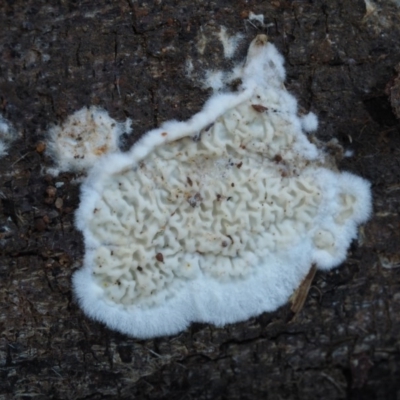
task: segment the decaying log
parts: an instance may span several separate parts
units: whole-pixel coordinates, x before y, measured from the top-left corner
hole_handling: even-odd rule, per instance
[[[0,399],[103,399],[107,398],[132,399],[399,399],[400,391],[400,126],[385,90],[400,60],[400,7],[397,1],[260,1],[196,0],[134,1],[76,1],[0,1],[0,113],[19,131],[0,167]],[[198,111],[211,93],[200,84],[206,69],[229,69],[244,57],[249,42],[259,32],[265,32],[285,56],[288,69],[287,88],[297,96],[303,109],[315,111],[321,121],[317,137],[326,141],[335,138],[355,155],[343,160],[340,167],[371,180],[374,198],[374,216],[360,231],[359,240],[352,245],[346,263],[329,273],[316,272],[304,304],[294,317],[290,303],[278,311],[222,328],[197,323],[178,336],[144,341],[120,335],[85,317],[74,301],[71,290],[71,275],[81,264],[83,254],[82,237],[74,227],[74,212],[79,202],[79,177],[66,172],[55,178],[44,172],[52,164],[45,150],[45,133],[51,123],[59,122],[83,106],[100,105],[117,121],[132,117],[134,134],[125,140],[126,148],[149,129],[169,119],[186,119]],[[233,59],[226,58],[217,34],[224,25],[229,35],[243,34]],[[249,18],[250,13],[264,16],[264,21]],[[194,68],[188,73],[189,62]]]

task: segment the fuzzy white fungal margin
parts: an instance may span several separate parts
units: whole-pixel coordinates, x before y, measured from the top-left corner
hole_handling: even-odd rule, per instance
[[[316,117],[298,117],[296,99],[284,89],[284,59],[264,35],[259,35],[251,43],[246,62],[241,72],[242,85],[237,92],[214,95],[204,106],[203,110],[186,122],[170,121],[144,135],[129,152],[108,155],[94,166],[82,188],[82,200],[76,215],[76,225],[84,234],[86,251],[83,268],[75,273],[73,280],[74,291],[82,308],[88,316],[103,322],[109,327],[132,336],[143,338],[174,334],[184,329],[192,322],[208,322],[219,326],[247,319],[266,311],[273,311],[287,301],[314,263],[321,269],[329,270],[345,260],[348,246],[357,233],[357,226],[369,217],[371,209],[370,183],[349,173],[338,173],[325,166],[325,154],[308,140],[304,132],[316,127]]]
[[[131,132],[131,120],[127,119],[125,123],[119,123],[110,117],[106,111],[98,107],[93,106],[89,108],[85,107],[71,115],[62,124],[51,127],[48,132],[48,139],[47,148],[56,165],[54,168],[50,168],[46,171],[56,177],[61,171],[82,172],[87,172],[99,158],[107,154],[117,152],[118,150],[119,139],[122,134]]]
[[[203,87],[207,89],[210,88],[215,92],[219,91],[225,87],[224,79],[224,75],[223,71],[216,70],[214,71],[208,70],[207,69],[205,78],[203,83]]]

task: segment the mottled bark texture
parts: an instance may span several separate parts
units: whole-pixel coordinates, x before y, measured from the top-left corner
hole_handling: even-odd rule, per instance
[[[387,93],[390,97],[391,104],[394,112],[396,116],[400,119],[400,62],[396,67],[395,69],[397,74],[395,75],[398,75],[394,77],[392,81],[390,81],[387,87]]]
[[[0,5],[0,111],[20,133],[6,157],[0,161],[0,399],[249,399],[400,399],[400,159],[400,124],[393,111],[387,88],[394,86],[395,67],[400,61],[400,4],[394,0],[323,0],[319,1],[203,0],[117,0],[1,0]],[[168,119],[186,119],[199,110],[210,93],[198,83],[206,68],[229,68],[244,57],[249,41],[259,32],[266,32],[287,59],[289,90],[297,95],[303,109],[314,111],[320,118],[319,138],[327,140],[336,136],[345,149],[354,149],[354,156],[341,161],[341,167],[371,180],[374,198],[374,216],[360,231],[360,239],[351,246],[346,263],[331,273],[316,273],[303,309],[294,316],[289,304],[278,311],[222,328],[195,324],[178,336],[153,340],[135,340],[109,330],[83,316],[71,293],[71,274],[82,264],[82,238],[73,225],[74,212],[79,202],[79,186],[68,172],[54,179],[41,171],[52,164],[41,144],[47,127],[86,105],[101,105],[116,119],[133,118],[134,137],[126,139],[127,146],[149,129]],[[241,32],[244,37],[233,60],[224,59],[222,45],[215,35],[223,25],[231,35]],[[265,26],[246,19],[251,11],[265,16]],[[194,63],[191,77],[185,73],[188,59]]]

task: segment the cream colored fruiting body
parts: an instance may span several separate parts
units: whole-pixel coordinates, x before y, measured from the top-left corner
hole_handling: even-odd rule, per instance
[[[236,93],[214,95],[199,113],[186,122],[170,121],[144,135],[127,153],[110,154],[95,164],[82,188],[82,200],[76,216],[77,227],[83,232],[86,248],[84,267],[74,275],[74,290],[82,307],[89,316],[104,322],[110,327],[133,336],[144,338],[177,333],[194,321],[209,322],[219,325],[243,320],[266,311],[271,311],[285,303],[307,274],[313,263],[320,269],[332,269],[345,259],[348,246],[357,233],[357,225],[368,218],[372,206],[368,182],[351,174],[337,172],[322,150],[308,140],[305,132],[316,129],[318,120],[311,114],[301,117],[297,114],[297,101],[285,89],[283,59],[274,46],[268,43],[265,35],[259,35],[250,46],[246,62],[239,74],[243,84]]]
[[[297,137],[290,121],[273,108],[266,107],[266,99],[256,92],[255,96],[218,118],[212,126],[202,131],[199,136],[183,138],[158,147],[133,169],[118,175],[111,175],[104,184],[104,192],[94,206],[89,227],[93,235],[102,244],[95,252],[93,274],[110,301],[120,302],[126,305],[141,304],[153,305],[172,295],[175,289],[187,279],[193,279],[203,273],[221,281],[246,277],[270,252],[277,253],[290,250],[290,246],[299,241],[312,228],[321,200],[321,190],[308,166],[309,161],[293,150]],[[162,262],[156,258],[158,254],[162,254]]]

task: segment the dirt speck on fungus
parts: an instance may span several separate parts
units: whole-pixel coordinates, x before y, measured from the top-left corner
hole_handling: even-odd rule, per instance
[[[94,151],[95,154],[99,156],[107,153],[108,151],[108,146],[106,145],[102,145],[104,146],[97,147]]]

